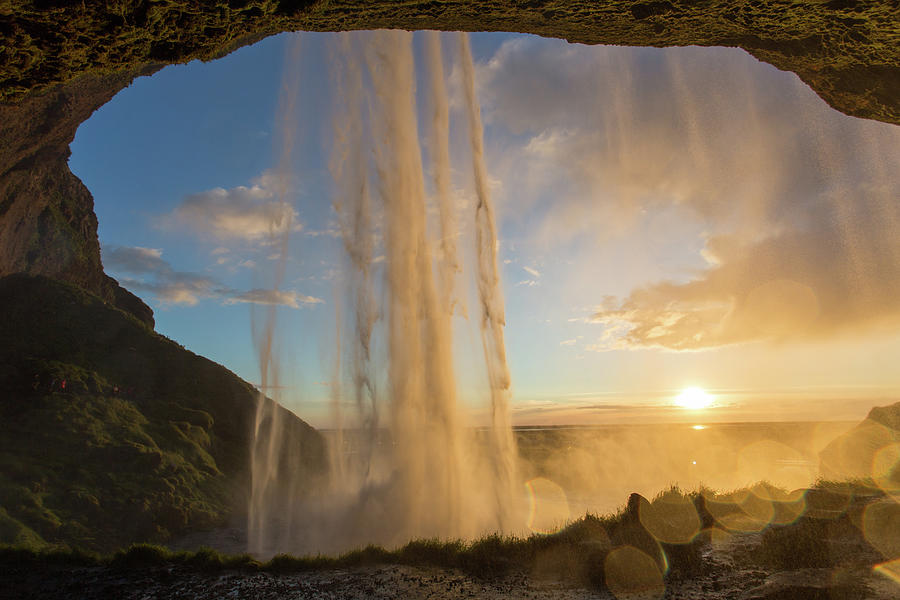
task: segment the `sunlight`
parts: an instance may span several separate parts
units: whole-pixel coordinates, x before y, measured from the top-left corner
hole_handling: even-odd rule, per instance
[[[702,389],[697,387],[690,387],[682,391],[675,399],[675,404],[682,408],[693,410],[697,410],[707,408],[711,406],[713,402],[713,397]]]

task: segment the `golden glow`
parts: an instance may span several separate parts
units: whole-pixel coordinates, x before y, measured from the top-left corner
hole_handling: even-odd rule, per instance
[[[692,426],[692,429],[697,430],[703,430],[707,428],[703,425],[698,425],[700,424]]]
[[[525,482],[529,501],[529,514],[527,525],[532,532],[545,534],[554,533],[563,528],[571,517],[571,513],[566,494],[562,487],[548,479],[538,477]]]
[[[691,410],[697,410],[707,408],[711,406],[713,402],[713,397],[700,388],[696,387],[690,387],[681,392],[676,398],[675,403],[679,407]]]
[[[900,558],[874,566],[873,571],[887,577],[899,585],[900,585]]]

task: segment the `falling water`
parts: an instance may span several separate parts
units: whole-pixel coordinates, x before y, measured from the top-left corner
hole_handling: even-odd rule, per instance
[[[462,272],[456,242],[462,235],[450,184],[449,113],[440,34],[429,32],[424,40],[430,114],[427,141],[434,198],[428,197],[417,113],[416,67],[412,49],[412,33],[385,31],[339,37],[333,53],[335,90],[334,145],[330,167],[335,189],[333,201],[346,260],[337,317],[338,354],[331,388],[337,429],[332,436],[330,483],[298,503],[274,497],[273,493],[297,494],[296,487],[272,477],[286,477],[277,447],[281,442],[275,426],[259,426],[269,415],[262,413],[257,425],[250,527],[252,551],[333,552],[372,542],[391,546],[422,537],[469,538],[491,532],[513,532],[521,521],[515,486],[515,450],[509,418],[510,380],[503,339],[504,316],[497,263],[497,233],[484,163],[481,121],[467,36],[459,38],[476,199],[470,223],[475,229],[476,280],[481,313],[480,328],[488,376],[491,423],[486,440],[470,426],[458,400],[453,353],[453,323],[456,300],[456,279]],[[269,381],[271,337],[259,352],[264,384]],[[428,218],[430,202],[436,206],[437,226]],[[342,382],[349,382],[346,399]]]
[[[248,544],[250,552],[263,553],[272,538],[270,513],[275,510],[289,520],[294,511],[290,510],[292,486],[281,478],[281,474],[290,467],[290,462],[299,463],[299,457],[285,456],[284,449],[292,437],[286,434],[283,420],[285,411],[265,395],[271,392],[277,399],[279,387],[279,373],[278,364],[274,357],[277,316],[277,306],[273,304],[262,307],[263,314],[261,323],[256,312],[252,313],[253,340],[257,351],[260,371],[260,389],[255,416],[251,454],[251,492],[248,509]],[[299,79],[298,69],[286,69],[283,78],[278,113],[281,135],[280,161],[274,173],[278,203],[288,207],[291,172],[291,160],[295,136]],[[281,211],[281,220],[272,221],[270,235],[276,257],[274,277],[271,287],[277,292],[282,285],[287,262],[292,210]],[[299,62],[300,38],[296,36],[288,46],[286,63],[293,66]]]
[[[498,519],[506,525],[506,507],[512,503],[514,497],[516,453],[510,418],[510,375],[507,363],[503,329],[505,321],[497,258],[498,242],[497,231],[484,162],[483,130],[474,82],[474,70],[469,43],[468,34],[460,32],[459,37],[460,53],[469,130],[476,196],[476,210],[475,215],[478,293],[481,306],[481,336],[491,391],[492,443],[495,469]]]

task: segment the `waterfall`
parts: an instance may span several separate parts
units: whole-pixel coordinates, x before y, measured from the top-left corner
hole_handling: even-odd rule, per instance
[[[428,105],[427,136],[420,135],[413,34],[397,31],[340,35],[333,48],[334,142],[330,166],[334,187],[332,205],[337,217],[344,256],[336,331],[338,349],[332,386],[333,410],[339,430],[331,433],[331,482],[292,509],[286,501],[271,503],[294,514],[273,514],[261,506],[250,527],[260,529],[264,522],[292,523],[277,550],[301,552],[333,552],[371,543],[395,546],[416,538],[471,538],[490,533],[518,531],[522,521],[515,466],[516,452],[509,416],[510,382],[503,336],[504,318],[497,257],[497,232],[483,155],[483,132],[467,35],[458,38],[476,200],[467,219],[460,219],[451,186],[450,113],[440,33],[425,33],[424,50]],[[481,311],[479,323],[489,390],[484,399],[491,420],[486,436],[478,434],[458,396],[453,333],[458,277],[465,276],[457,245],[467,225],[474,230],[475,279]],[[429,197],[422,139],[429,159],[433,193]]]

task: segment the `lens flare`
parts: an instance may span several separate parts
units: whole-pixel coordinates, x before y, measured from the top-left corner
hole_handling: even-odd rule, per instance
[[[900,586],[900,559],[897,559],[876,565],[873,569],[873,571],[890,579]]]
[[[642,502],[639,508],[639,519],[644,528],[659,541],[674,544],[686,544],[692,541],[700,531],[702,524],[693,502],[690,497],[678,493],[670,492],[663,495],[651,502]]]
[[[571,516],[571,512],[566,494],[563,488],[549,479],[539,477],[527,481],[525,485],[528,494],[529,504],[529,515],[527,525],[532,532],[545,534],[557,532],[564,527]]]
[[[637,596],[643,599],[661,599],[665,593],[665,586],[662,573],[654,559],[643,551],[631,546],[621,546],[611,551],[607,556],[604,567],[606,585],[617,599],[633,598]]]
[[[900,505],[892,500],[882,499],[868,505],[863,513],[862,528],[866,540],[888,560],[900,559]]]

